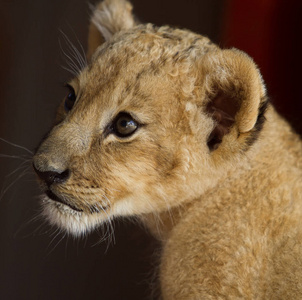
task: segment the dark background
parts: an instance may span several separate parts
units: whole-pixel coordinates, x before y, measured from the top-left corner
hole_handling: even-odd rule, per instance
[[[120,220],[115,223],[115,243],[99,242],[104,235],[101,230],[80,241],[66,237],[44,223],[39,216],[38,188],[31,168],[30,155],[27,151],[8,144],[0,140],[0,294],[0,299],[141,299],[148,298],[153,280],[153,269],[158,251],[157,243],[133,222]],[[89,12],[87,0],[34,0],[10,1],[0,0],[0,137],[33,151],[43,135],[51,126],[56,107],[66,93],[63,85],[71,76],[60,66],[65,65],[59,41],[61,41],[63,49],[67,49],[61,29],[76,46],[79,41],[86,47]],[[270,95],[278,110],[289,119],[297,131],[301,131],[300,71],[302,67],[301,60],[301,22],[298,15],[301,11],[301,4],[294,0],[285,1],[271,0],[248,1],[254,5],[238,0],[155,0],[149,1],[133,0],[135,13],[142,22],[150,22],[158,25],[169,24],[187,28],[208,36],[222,46],[235,46],[248,52],[258,63],[268,85]],[[15,157],[7,158],[2,155],[10,155]]]

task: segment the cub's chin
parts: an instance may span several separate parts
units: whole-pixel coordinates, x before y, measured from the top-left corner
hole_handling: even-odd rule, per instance
[[[98,226],[102,224],[106,221],[110,221],[109,216],[103,211],[99,211],[87,212],[61,202],[60,201],[51,199],[48,195],[42,195],[43,214],[51,225],[57,226],[67,233],[76,236],[82,236],[91,231]]]

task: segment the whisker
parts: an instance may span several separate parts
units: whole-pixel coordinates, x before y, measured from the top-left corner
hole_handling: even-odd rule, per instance
[[[71,24],[68,24],[75,37],[76,38],[78,43],[80,47],[82,52],[81,56],[83,59],[86,67],[88,65],[86,55],[86,53],[83,46],[79,40],[75,32],[70,25]]]
[[[94,247],[100,244],[101,244],[102,241],[104,241],[104,234],[100,232],[100,229],[103,229],[103,226],[101,226],[97,228],[96,227],[95,231],[100,238],[98,241],[91,245],[93,246],[90,247]]]
[[[61,66],[62,68],[70,73],[75,76],[79,75],[77,74],[79,73],[75,71],[62,65]]]
[[[66,236],[66,233],[63,234],[63,235],[59,240],[54,246],[51,251],[48,252],[47,255],[50,255],[56,248]],[[63,232],[59,231],[57,235],[55,236],[50,244],[54,241],[57,236]],[[48,248],[50,246],[49,244]]]
[[[65,259],[67,259],[68,255],[67,254],[68,244],[69,238],[66,238],[65,249]]]
[[[67,57],[73,64],[77,69],[81,70],[81,62],[76,54],[75,54],[73,49],[70,44],[72,44],[71,43],[64,32],[60,30],[60,31],[63,36],[64,40],[68,47],[70,51],[69,54],[71,55],[69,55],[63,50],[62,45],[59,39],[59,42],[61,49],[63,52]]]
[[[11,183],[5,188],[3,188],[0,194],[0,201],[1,201],[6,193],[9,189],[11,187],[24,176],[27,174],[30,174],[28,168],[25,168],[21,174]]]
[[[115,233],[114,225],[111,218],[108,214],[106,210],[101,206],[100,205],[101,210],[105,213],[107,218],[109,227],[108,229],[110,229],[111,233],[109,232],[110,243],[116,244],[115,235],[114,233]],[[108,196],[105,195],[104,194],[102,198],[106,199],[108,204],[112,203],[111,202],[107,197]],[[109,244],[107,247],[107,251],[109,246]]]
[[[26,148],[26,147],[10,142],[5,139],[4,139],[0,137],[0,140],[8,144],[17,148],[23,149],[24,150],[30,154],[33,155],[33,152]]]
[[[100,239],[90,247],[94,247],[106,241],[107,242],[107,246],[105,252],[108,250],[111,243],[110,234],[108,231],[107,223],[102,224],[99,228],[97,228],[98,237],[99,235]],[[100,231],[101,229],[101,233]],[[105,233],[104,231],[105,229]]]
[[[27,160],[28,162],[29,158],[27,158],[20,156],[14,155],[0,154],[0,157],[5,158],[11,158],[23,160],[23,161]]]
[[[114,232],[115,232],[114,225],[111,218],[106,211],[102,206],[103,205],[96,203],[98,204],[94,204],[100,209],[98,210],[103,211],[107,218],[107,222],[104,222],[97,230],[99,237],[100,235],[100,240],[98,241],[94,244],[91,246],[93,247],[105,241],[107,241],[107,246],[105,252],[107,252],[111,244],[115,244],[116,242]],[[100,234],[100,229],[103,232],[101,233]]]
[[[56,227],[55,231],[54,229],[53,232],[48,235],[51,237],[55,235],[56,237],[60,232],[60,228]],[[52,241],[51,239],[50,243],[51,245]]]
[[[70,48],[73,52],[74,53],[74,57],[76,58],[82,69],[85,68],[86,64],[85,60],[82,56],[80,52],[78,50],[71,42],[67,37],[65,34],[65,37],[70,46]]]
[[[79,71],[85,68],[87,64],[86,60],[85,59],[78,50],[73,44],[67,36],[62,30],[60,30],[61,34],[62,34],[64,39],[66,43],[69,47],[71,56],[75,59],[75,62],[72,63],[77,64],[75,63],[76,61],[79,66],[78,71]]]
[[[37,221],[38,220],[43,220],[40,212],[37,212],[33,217],[24,223],[18,228],[14,234],[14,238],[16,238],[23,229],[33,223]],[[26,238],[30,236],[34,236],[37,231],[44,225],[45,225],[43,221],[33,232],[32,232],[22,237],[25,238]]]
[[[31,160],[30,158],[29,160],[25,160],[21,163],[20,164],[16,169],[7,175],[5,177],[7,178],[11,176],[22,169],[23,168],[27,168],[30,166],[24,165],[30,162]]]
[[[88,235],[85,235],[84,238],[85,239],[84,244],[84,248],[86,248],[88,239]]]
[[[70,56],[70,55],[67,54],[64,50],[60,41],[59,39],[59,45],[62,52],[64,54],[68,60],[65,62],[68,64],[69,68],[67,68],[63,66],[63,68],[75,75],[79,74],[79,73],[81,69],[79,67]]]

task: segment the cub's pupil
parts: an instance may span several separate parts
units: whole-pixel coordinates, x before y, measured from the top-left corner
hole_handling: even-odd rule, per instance
[[[72,92],[68,94],[68,99],[72,100],[73,102],[75,100],[75,96],[73,92]]]
[[[124,127],[128,127],[126,126],[130,123],[126,121],[128,120],[122,120],[120,123],[121,126]]]

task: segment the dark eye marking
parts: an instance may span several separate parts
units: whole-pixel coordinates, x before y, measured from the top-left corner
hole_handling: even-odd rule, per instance
[[[125,112],[120,112],[113,121],[110,126],[109,132],[107,133],[112,133],[116,135],[117,136],[122,138],[131,136],[138,128],[140,124],[136,121],[134,119],[130,114]]]
[[[66,112],[69,112],[73,107],[75,103],[76,99],[77,98],[74,90],[72,86],[68,84],[66,84],[66,86],[69,90],[69,92],[65,98],[64,107]]]

